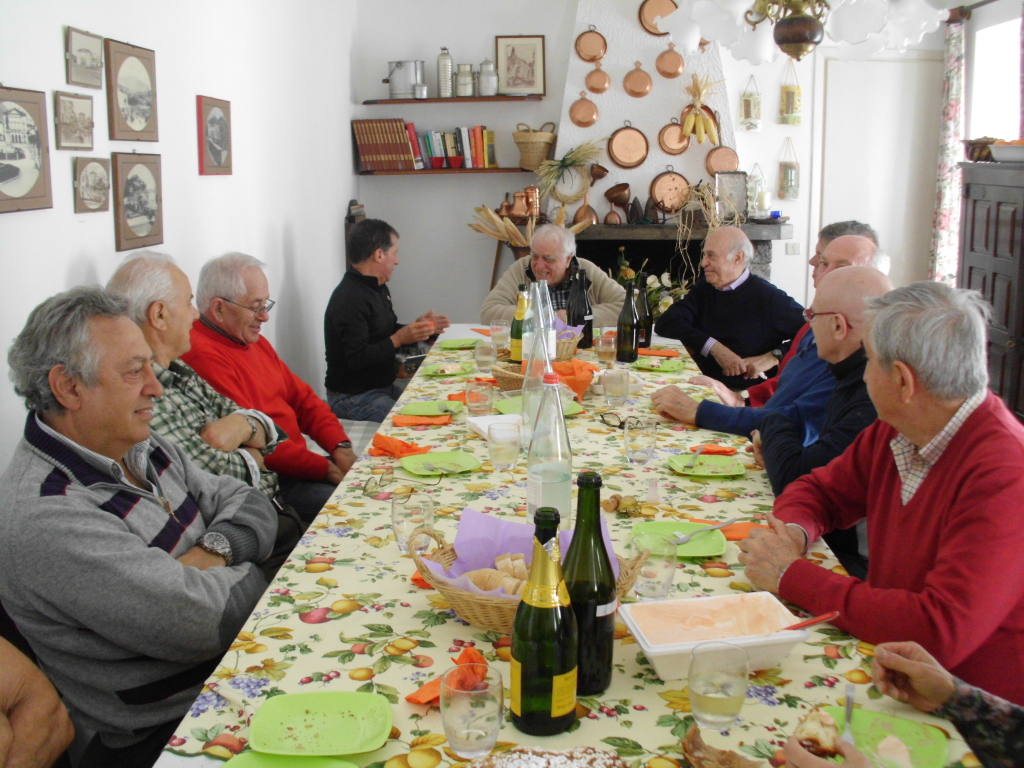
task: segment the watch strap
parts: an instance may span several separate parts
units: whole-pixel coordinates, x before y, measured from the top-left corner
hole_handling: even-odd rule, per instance
[[[216,555],[223,557],[227,566],[231,565],[233,561],[233,554],[231,545],[227,537],[220,533],[213,531],[209,531],[200,538],[197,544],[203,550]]]

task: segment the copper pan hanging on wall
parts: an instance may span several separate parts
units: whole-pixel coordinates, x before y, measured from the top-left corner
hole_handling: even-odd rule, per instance
[[[588,99],[585,90],[579,94],[581,98],[574,102],[569,109],[569,117],[572,123],[580,127],[589,127],[595,124],[598,118],[598,109],[595,103]]]
[[[601,69],[601,62],[594,62],[595,69],[587,74],[585,80],[585,85],[590,92],[597,94],[601,94],[608,90],[611,84],[610,76]]]
[[[671,155],[679,155],[686,151],[690,142],[690,137],[684,135],[681,124],[677,118],[673,117],[670,122],[660,130],[658,140],[659,146],[664,153]]]
[[[603,35],[596,31],[595,25],[590,25],[589,29],[578,36],[575,42],[575,51],[581,60],[592,63],[601,60],[607,52],[607,42]]]
[[[711,150],[705,158],[705,167],[709,174],[713,176],[716,172],[732,172],[738,170],[739,166],[739,159],[737,153],[732,148],[724,146],[718,146]]]
[[[669,165],[666,171],[655,177],[650,186],[649,193],[659,211],[669,214],[673,214],[681,210],[690,193],[690,187],[686,178],[673,170],[673,166]]]
[[[663,36],[668,34],[668,32],[661,32],[655,22],[655,18],[660,17],[664,18],[674,11],[679,7],[674,0],[644,0],[639,9],[638,14],[639,21],[643,29],[650,34],[656,36]]]
[[[683,72],[685,67],[685,63],[681,54],[675,50],[675,44],[670,42],[667,50],[660,53],[656,60],[656,68],[660,75],[669,79],[673,79],[680,76]]]
[[[639,130],[631,126],[631,123],[627,120],[622,128],[617,129],[608,140],[607,151],[609,158],[620,168],[629,169],[637,167],[645,161],[648,155],[649,145],[646,136]]]
[[[624,76],[623,83],[623,88],[627,94],[635,98],[641,98],[646,96],[652,90],[653,82],[649,74],[642,69],[642,62],[636,60],[635,65],[635,69],[629,72]]]

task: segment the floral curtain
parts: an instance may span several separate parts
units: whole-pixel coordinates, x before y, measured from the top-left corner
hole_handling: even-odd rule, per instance
[[[930,279],[955,285],[958,268],[960,203],[961,199],[961,175],[958,163],[963,160],[964,116],[963,90],[964,80],[964,22],[952,19],[946,24],[942,119],[935,209],[933,217],[933,225]]]

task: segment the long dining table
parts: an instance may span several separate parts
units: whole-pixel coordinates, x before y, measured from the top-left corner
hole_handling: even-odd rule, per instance
[[[442,594],[414,583],[414,560],[400,553],[390,527],[391,496],[415,491],[431,494],[436,510],[435,529],[452,543],[464,509],[526,524],[526,453],[511,471],[496,471],[489,461],[486,441],[467,427],[464,409],[449,424],[397,427],[387,418],[378,433],[435,450],[458,450],[474,455],[481,465],[473,471],[425,479],[405,472],[394,457],[362,455],[276,576],[177,729],[157,764],[162,768],[211,764],[248,749],[250,718],[271,697],[311,691],[359,691],[380,693],[391,702],[394,724],[387,742],[376,751],[345,757],[362,768],[456,768],[464,763],[448,746],[437,707],[407,703],[405,697],[452,665],[454,659],[465,647],[476,647],[508,683],[507,638],[461,621]],[[616,493],[646,501],[654,480],[658,500],[638,517],[622,512],[602,512],[617,553],[626,555],[630,529],[640,520],[763,521],[774,500],[764,471],[747,451],[748,438],[688,427],[663,418],[652,410],[650,395],[663,385],[677,385],[697,397],[713,397],[712,391],[687,382],[698,370],[683,348],[656,337],[654,347],[678,350],[683,369],[671,373],[634,371],[643,380],[643,391],[630,394],[624,405],[609,410],[603,398],[589,392],[582,399],[583,412],[567,418],[574,474],[587,469],[603,474],[603,495]],[[753,672],[739,723],[723,733],[701,731],[707,743],[777,766],[782,746],[802,715],[815,706],[843,704],[845,683],[855,683],[858,707],[935,725],[948,735],[946,765],[959,766],[968,749],[953,725],[881,695],[870,682],[873,646],[829,624],[820,624],[775,667]],[[506,718],[496,750],[519,745],[558,749],[587,745],[614,751],[630,765],[657,768],[685,765],[680,742],[693,720],[685,680],[661,681],[621,619],[617,623],[612,685],[601,695],[581,698],[577,723],[567,733],[542,739],[521,734]],[[670,599],[752,592],[732,540],[723,556],[679,560]],[[673,473],[667,465],[669,458],[708,443],[737,448],[743,477],[700,478]],[[658,422],[656,453],[646,465],[631,465],[624,456],[622,431],[604,424],[599,415],[609,412]],[[467,380],[483,374],[428,376],[421,367],[391,414],[412,402],[440,400],[464,391]],[[435,343],[424,364],[474,363],[473,349],[447,349]],[[823,542],[817,542],[805,556],[820,567],[845,572]],[[470,325],[454,325],[440,339],[485,338]],[[597,364],[595,350],[584,350],[577,357]],[[797,616],[808,616],[797,606],[789,606]]]

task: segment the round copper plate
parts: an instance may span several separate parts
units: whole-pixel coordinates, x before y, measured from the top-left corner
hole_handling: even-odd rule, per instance
[[[674,0],[644,0],[640,7],[638,14],[640,23],[644,30],[652,35],[659,36],[663,36],[669,33],[660,31],[654,21],[656,17],[665,17],[679,8]]]
[[[665,213],[672,214],[678,212],[683,206],[689,196],[690,188],[688,182],[684,176],[672,170],[672,166],[668,166],[668,170],[655,177],[650,186],[650,195],[658,209]]]
[[[681,75],[684,71],[685,63],[681,54],[676,51],[674,43],[669,43],[669,50],[661,52],[656,60],[656,69],[662,76],[669,79],[673,79]]]
[[[690,141],[690,137],[684,135],[680,124],[677,118],[672,118],[670,123],[663,127],[659,133],[658,142],[661,149],[667,154],[674,155],[678,155],[684,152],[688,148]]]
[[[642,69],[642,63],[638,60],[635,64],[635,69],[629,72],[624,76],[623,83],[623,87],[627,94],[635,98],[641,98],[647,95],[651,90],[653,82],[649,74]]]
[[[649,149],[648,141],[643,133],[631,126],[627,120],[625,127],[616,130],[608,140],[607,151],[610,158],[615,164],[622,168],[627,169],[635,168],[642,164],[647,157]]]
[[[607,52],[607,42],[603,35],[596,31],[595,27],[591,25],[588,31],[582,33],[576,38],[575,45],[575,50],[577,54],[583,61],[590,62],[595,62],[600,60]]]
[[[610,78],[607,73],[601,69],[601,62],[596,61],[594,70],[588,73],[585,79],[585,84],[588,90],[594,93],[599,94],[603,93],[608,90],[611,84]]]
[[[711,150],[706,157],[705,166],[709,174],[713,175],[718,172],[729,172],[738,170],[739,166],[739,161],[737,153],[731,148],[723,146],[719,146]]]
[[[595,103],[587,99],[585,91],[580,93],[581,98],[573,103],[570,107],[569,112],[569,116],[572,123],[580,127],[589,127],[595,124],[598,118],[598,109]]]

